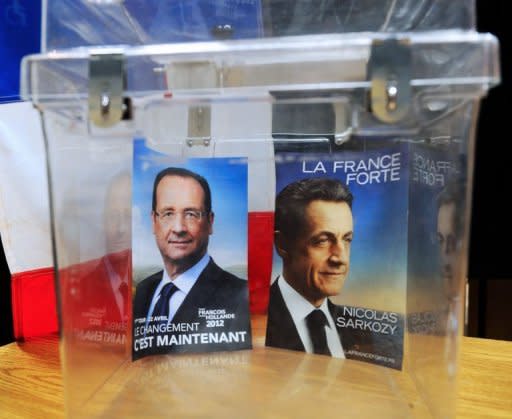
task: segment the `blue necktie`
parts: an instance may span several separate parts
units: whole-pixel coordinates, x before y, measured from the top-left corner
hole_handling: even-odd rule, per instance
[[[156,304],[153,311],[153,317],[160,316],[165,316],[167,319],[169,315],[169,302],[172,295],[179,289],[171,282],[165,285],[161,290],[159,299]],[[161,320],[161,322],[167,324],[168,320]]]

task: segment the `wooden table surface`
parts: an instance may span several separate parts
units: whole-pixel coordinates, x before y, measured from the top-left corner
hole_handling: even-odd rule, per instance
[[[118,377],[120,384],[111,385],[118,393],[120,387],[127,388],[122,397],[114,396],[109,403],[117,409],[105,412],[103,417],[153,416],[160,411],[148,407],[158,388],[158,383],[149,385],[143,381],[158,374],[175,377],[164,381],[170,405],[166,416],[234,417],[233,410],[226,410],[228,405],[240,410],[240,417],[331,417],[332,409],[340,409],[340,417],[347,417],[351,398],[362,395],[368,399],[367,408],[357,417],[386,416],[379,413],[385,404],[386,397],[379,398],[378,382],[371,390],[375,397],[367,398],[368,389],[360,384],[373,366],[351,361],[347,362],[349,368],[341,361],[315,355],[309,355],[262,347],[263,335],[262,323],[258,321],[254,324],[255,350],[205,358],[200,355],[173,357],[157,357],[158,363],[145,359],[132,364]],[[0,417],[60,418],[64,416],[64,403],[62,374],[60,369],[58,340],[55,335],[0,347]],[[479,339],[462,337],[457,402],[457,418],[512,417],[512,342]],[[199,401],[194,398],[198,391],[224,398],[213,403],[206,397]],[[424,417],[427,412],[420,409],[405,416]],[[240,396],[238,392],[251,393],[249,404],[246,396]],[[130,378],[134,373],[138,376],[136,384]],[[387,400],[389,407],[394,408],[393,401]],[[290,402],[294,407],[294,412],[289,411]],[[347,381],[347,374],[354,379]],[[344,392],[339,385],[342,380]],[[105,394],[110,391],[107,384]],[[84,365],[85,371],[91,366]]]

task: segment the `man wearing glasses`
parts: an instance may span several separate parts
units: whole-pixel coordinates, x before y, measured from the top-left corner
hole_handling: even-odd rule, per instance
[[[134,320],[134,335],[154,336],[158,338],[144,341],[135,342],[134,350],[145,349],[144,353],[191,352],[243,349],[251,347],[247,282],[220,268],[208,254],[209,236],[213,233],[214,215],[209,184],[205,178],[186,169],[170,167],[158,173],[154,181],[152,203],[152,228],[164,265],[164,270],[146,278],[138,284],[133,304]],[[142,329],[137,321],[142,318],[146,319]],[[165,340],[158,335],[166,334]]]

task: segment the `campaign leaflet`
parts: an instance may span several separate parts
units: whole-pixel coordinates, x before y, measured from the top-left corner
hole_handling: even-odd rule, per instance
[[[90,187],[83,187],[78,194],[70,194],[59,209],[60,215],[72,214],[71,219],[58,225],[57,234],[60,249],[65,249],[59,259],[59,269],[58,273],[60,313],[65,313],[60,319],[61,334],[66,340],[66,344],[77,344],[70,351],[77,355],[81,352],[77,348],[95,351],[105,350],[119,355],[120,359],[130,353],[130,332],[131,300],[128,292],[131,287],[131,178],[130,173],[112,164],[107,171],[97,167],[93,179],[87,174]],[[103,187],[96,187],[101,180]],[[67,362],[73,362],[69,356]]]
[[[153,354],[238,350],[251,348],[251,335],[248,300],[247,273],[247,159],[235,157],[223,158],[177,158],[149,149],[143,139],[134,141],[133,190],[133,281],[135,289],[133,300],[133,339],[132,356],[134,360]]]
[[[462,279],[463,250],[465,217],[465,193],[466,189],[465,168],[460,166],[457,148],[451,147],[437,147],[425,145],[411,146],[411,177],[409,239],[409,268],[408,301],[409,309],[407,330],[412,334],[443,335],[447,332],[450,311],[457,310],[456,303],[460,300]]]
[[[282,152],[276,156],[276,200],[273,275],[274,280],[271,286],[266,341],[266,345],[276,347],[363,361],[398,369],[402,367],[404,331],[404,315],[406,307],[408,225],[409,153],[407,144],[398,144],[385,148],[361,152],[353,151],[314,154]]]

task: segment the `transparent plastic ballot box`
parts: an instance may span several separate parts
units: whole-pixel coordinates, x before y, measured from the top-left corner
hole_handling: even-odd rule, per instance
[[[313,412],[325,415],[400,417],[448,417],[454,415],[459,337],[462,329],[469,212],[473,165],[474,133],[480,98],[499,81],[497,42],[493,36],[468,31],[452,30],[420,33],[322,35],[131,47],[81,48],[25,57],[22,72],[23,95],[39,110],[46,143],[57,284],[66,410],[70,417],[190,416],[233,417],[242,414],[255,417],[306,416]],[[250,281],[266,284],[257,298],[267,298],[271,281],[280,273],[279,258],[272,249],[274,201],[287,177],[340,175],[353,191],[354,234],[350,275],[335,304],[362,308],[360,321],[375,320],[379,313],[394,313],[400,335],[392,352],[359,360],[335,358],[264,347],[265,315],[253,315],[253,350],[199,354],[161,355],[132,361],[131,299],[125,299],[123,310],[105,298],[111,277],[128,275],[133,293],[139,278],[133,270],[151,256],[145,241],[136,238],[146,215],[134,203],[134,156],[141,145],[159,157],[178,160],[224,158],[229,164],[247,163],[247,226],[236,233],[249,243],[231,251],[247,251],[248,264],[238,271]],[[386,366],[387,354],[397,361],[392,367]],[[218,255],[228,263],[232,253]]]

